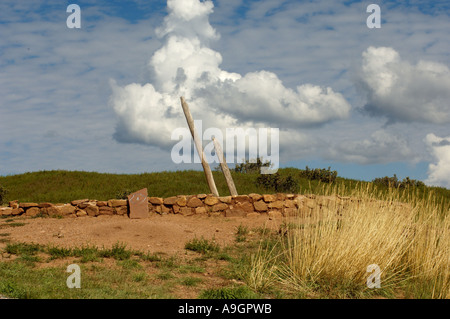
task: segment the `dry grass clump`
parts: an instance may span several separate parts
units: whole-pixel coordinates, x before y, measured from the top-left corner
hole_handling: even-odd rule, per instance
[[[410,269],[411,281],[411,289],[418,297],[431,298],[450,298],[450,209],[445,210],[431,196],[426,200],[418,201],[416,205],[418,212],[415,217],[414,223],[411,227],[415,230],[412,242],[405,259]]]
[[[335,206],[321,209],[317,206],[309,216],[300,217],[288,221],[277,252],[264,250],[258,252],[253,259],[252,276],[249,277],[249,284],[256,287],[276,285],[284,290],[302,297],[363,298],[373,295],[383,295],[388,297],[437,298],[450,298],[450,215],[448,209],[435,201],[431,195],[427,198],[419,198],[414,195],[406,197],[398,190],[393,189],[382,195],[371,184],[363,188],[356,189],[344,206],[336,195],[340,190],[335,187],[327,186],[323,193],[334,198]],[[371,265],[378,265],[380,272],[380,289],[368,288],[368,280],[373,280]]]

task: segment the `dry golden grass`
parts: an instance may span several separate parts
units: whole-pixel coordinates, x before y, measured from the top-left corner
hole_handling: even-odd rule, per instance
[[[273,285],[277,278],[276,273],[278,269],[276,265],[276,260],[279,256],[276,255],[276,248],[275,246],[269,249],[264,249],[260,246],[256,254],[251,256],[250,269],[247,276],[246,281],[249,287],[255,291],[260,292],[265,292],[270,289]]]
[[[427,200],[418,202],[416,207],[420,213],[416,215],[414,223],[412,227],[414,230],[414,239],[408,252],[406,259],[411,271],[412,279],[418,282],[418,284],[425,285],[431,294],[430,298],[450,298],[450,210],[445,214],[441,214],[442,210],[436,202],[431,197]]]
[[[371,184],[364,188],[355,189],[350,200],[346,200],[345,204],[335,195],[341,192],[335,187],[325,187],[323,193],[328,196],[328,208],[316,206],[310,216],[290,220],[280,241],[281,252],[261,250],[254,256],[249,284],[255,288],[269,286],[276,283],[286,291],[308,298],[320,297],[343,298],[364,298],[374,295],[383,295],[389,297],[432,298],[450,298],[450,215],[448,209],[435,201],[432,195],[424,199],[413,195],[404,198],[400,191],[394,189],[383,195],[377,192]],[[367,267],[372,264],[379,265],[381,289],[368,288],[367,280],[371,273]]]

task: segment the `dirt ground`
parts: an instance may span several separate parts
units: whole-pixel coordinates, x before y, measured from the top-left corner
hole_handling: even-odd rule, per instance
[[[155,215],[146,219],[130,219],[124,216],[110,216],[67,218],[31,218],[21,217],[0,219],[0,238],[8,239],[0,242],[0,252],[4,250],[8,242],[15,243],[33,243],[43,245],[53,245],[59,247],[81,247],[85,245],[109,248],[118,243],[125,244],[127,249],[136,250],[146,253],[162,253],[167,256],[172,256],[176,255],[188,258],[197,256],[195,252],[185,250],[185,244],[195,238],[213,239],[222,247],[235,244],[237,231],[239,225],[246,226],[248,230],[259,228],[278,230],[283,218],[272,218],[263,215],[256,217],[228,217],[186,216],[169,214],[167,215]],[[202,283],[193,287],[186,287],[180,284],[173,293],[176,298],[196,298],[202,289],[229,285],[230,281],[219,276],[217,272],[224,261],[213,261],[206,266],[206,272],[200,275]],[[0,261],[5,257],[0,253]],[[9,256],[5,260],[11,260]],[[0,299],[6,298],[0,295]]]
[[[185,243],[195,238],[215,239],[216,243],[223,247],[234,242],[237,229],[240,225],[246,226],[250,229],[261,227],[277,230],[282,220],[280,219],[272,219],[267,216],[251,217],[210,217],[206,216],[156,215],[147,219],[131,219],[121,216],[109,216],[55,219],[56,218],[16,218],[14,222],[26,223],[22,226],[14,227],[0,228],[0,233],[7,233],[11,242],[20,242],[42,244],[52,244],[59,247],[80,247],[84,245],[93,245],[108,248],[117,243],[125,243],[127,248],[151,253],[162,252],[173,254],[184,251]],[[0,243],[0,249],[4,245]]]

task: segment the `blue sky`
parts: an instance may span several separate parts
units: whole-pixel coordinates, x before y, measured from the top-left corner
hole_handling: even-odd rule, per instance
[[[183,21],[178,17],[166,18],[171,11],[165,1],[130,0],[126,1],[4,1],[0,5],[0,175],[55,169],[126,173],[136,173],[167,170],[201,169],[200,165],[174,164],[170,156],[170,147],[175,144],[167,135],[183,118],[172,119],[166,114],[179,114],[179,105],[156,103],[152,98],[174,93],[165,89],[175,77],[169,77],[172,67],[152,59],[156,52],[165,53],[166,61],[184,69],[189,82],[189,69],[196,74],[206,68],[230,78],[239,77],[239,88],[223,83],[200,89],[194,80],[186,94],[193,94],[190,101],[194,117],[204,119],[206,125],[216,126],[236,124],[260,127],[279,127],[283,134],[280,149],[280,166],[333,168],[342,176],[367,180],[387,175],[420,179],[431,185],[450,187],[450,36],[449,1],[259,1],[225,0],[212,1],[213,6],[191,0],[194,5],[191,11],[200,10],[196,19]],[[178,63],[169,40],[173,35],[189,40],[199,39],[199,47],[208,51],[192,51],[192,59]],[[82,28],[77,30],[66,28],[67,6],[73,2],[81,7]],[[366,7],[372,3],[380,4],[382,23],[381,29],[368,29]],[[132,124],[141,113],[149,125],[136,133]],[[187,8],[173,0],[173,5],[181,11]],[[291,96],[286,109],[281,109],[287,95]],[[126,106],[129,113],[122,114],[117,110]],[[274,98],[271,103],[265,93]]]

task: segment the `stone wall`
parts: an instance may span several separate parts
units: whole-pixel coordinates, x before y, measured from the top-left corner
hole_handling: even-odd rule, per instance
[[[309,214],[314,208],[333,207],[342,207],[351,199],[347,197],[333,196],[324,196],[289,194],[255,194],[217,197],[205,194],[196,195],[179,195],[166,198],[156,197],[147,197],[148,203],[148,217],[153,215],[178,214],[185,216],[201,215],[210,216],[237,217],[252,217],[266,214],[271,217],[292,216],[298,214]],[[64,204],[42,203],[23,203],[16,201],[11,201],[8,207],[0,207],[0,216],[21,216],[32,217],[36,216],[65,217],[77,218],[82,217],[95,217],[103,215],[117,215],[129,217],[130,207],[128,200],[118,199],[113,199],[106,201],[101,201],[86,199],[80,199]]]

